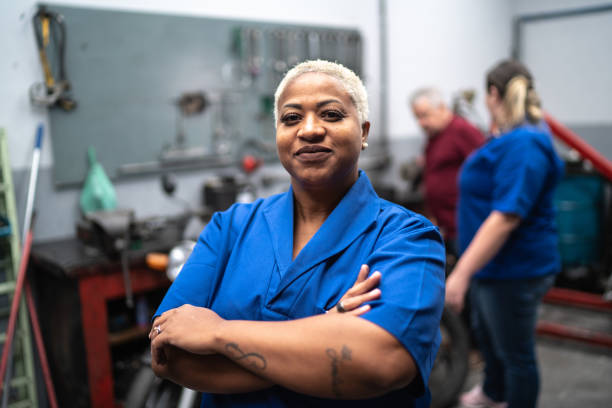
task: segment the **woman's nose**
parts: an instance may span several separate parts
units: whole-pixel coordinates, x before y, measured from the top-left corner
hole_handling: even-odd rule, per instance
[[[319,138],[325,136],[325,130],[315,115],[307,115],[302,123],[302,127],[299,129],[298,136],[299,137],[307,139]]]

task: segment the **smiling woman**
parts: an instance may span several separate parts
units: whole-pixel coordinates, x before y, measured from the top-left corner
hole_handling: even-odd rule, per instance
[[[349,95],[340,80],[323,73],[309,72],[297,77],[287,85],[279,96],[279,118],[277,122],[277,147],[281,163],[292,176],[292,184],[296,194],[301,194],[304,189],[325,189],[333,185],[337,198],[341,197],[357,179],[358,173],[357,163],[362,146],[366,142],[370,124],[366,121],[361,124],[358,112]]]
[[[204,392],[204,406],[403,406],[429,406],[428,379],[440,340],[438,328],[443,304],[444,280],[444,249],[438,230],[424,218],[378,197],[364,172],[358,169],[359,152],[365,148],[369,130],[367,96],[359,77],[341,65],[325,61],[307,61],[288,71],[275,94],[276,136],[279,159],[292,178],[289,192],[246,204],[236,204],[225,212],[216,214],[201,235],[195,249],[157,311],[151,338],[154,371],[159,375]]]

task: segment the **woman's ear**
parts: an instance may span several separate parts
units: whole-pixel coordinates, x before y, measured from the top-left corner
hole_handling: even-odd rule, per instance
[[[489,96],[496,100],[501,100],[501,98],[500,94],[498,90],[495,86],[491,85],[492,86],[489,86],[488,92]]]
[[[361,139],[362,137],[362,143],[367,143],[367,139],[369,134],[370,124],[370,122],[369,121],[365,121],[362,125],[362,134]]]

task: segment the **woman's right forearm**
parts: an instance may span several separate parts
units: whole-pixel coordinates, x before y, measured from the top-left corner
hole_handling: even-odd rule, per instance
[[[217,354],[211,355],[196,355],[174,347],[166,346],[165,350],[166,360],[162,365],[153,358],[152,367],[156,375],[170,380],[176,383],[198,391],[223,394],[228,393],[242,393],[256,391],[268,388],[274,385],[269,381],[261,378],[225,357]]]
[[[453,274],[461,274],[468,280],[479,270],[487,264],[496,255],[507,240],[514,229],[518,227],[520,220],[518,216],[510,214],[505,214],[498,211],[492,211],[480,227],[468,247],[458,261],[454,269]]]

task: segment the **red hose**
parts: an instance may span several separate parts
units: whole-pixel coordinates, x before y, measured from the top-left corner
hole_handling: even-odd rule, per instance
[[[9,320],[4,347],[0,364],[0,395],[2,395],[4,384],[4,379],[8,363],[12,342],[14,338],[15,329],[21,295],[24,285],[26,290],[26,300],[30,315],[30,319],[43,375],[48,396],[48,401],[51,408],[56,408],[58,407],[43,341],[33,298],[29,284],[26,281],[26,274],[32,242],[32,230],[30,229],[26,234],[15,290],[13,297],[10,311]]]
[[[612,163],[605,157],[572,131],[557,121],[549,115],[545,113],[545,119],[554,135],[570,147],[574,149],[584,158],[590,161],[596,169],[610,181],[612,181]]]
[[[58,408],[56,397],[45,350],[34,300],[29,282],[26,279],[25,286],[25,290],[26,300],[30,316],[31,325],[32,327],[41,367],[41,369],[47,392],[48,401],[51,408]]]
[[[11,306],[8,325],[6,333],[6,338],[2,354],[2,358],[0,364],[0,395],[2,395],[4,384],[4,379],[6,372],[9,356],[15,331],[15,327],[19,308],[19,303],[24,283],[26,272],[32,241],[32,233],[30,229],[26,235],[22,254],[14,293]]]

